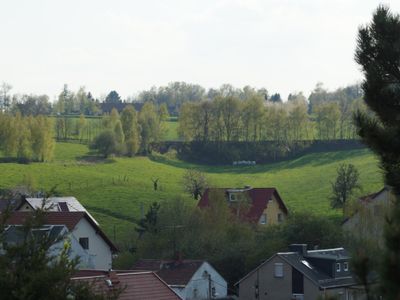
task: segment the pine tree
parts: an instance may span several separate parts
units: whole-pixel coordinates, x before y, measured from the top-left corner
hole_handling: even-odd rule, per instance
[[[368,107],[373,111],[374,115],[369,115],[359,112],[355,115],[355,119],[359,133],[364,143],[368,145],[379,157],[381,167],[384,172],[386,184],[392,187],[397,199],[393,206],[392,215],[388,217],[387,225],[385,229],[385,248],[380,280],[385,299],[400,299],[400,172],[400,15],[391,13],[386,6],[379,6],[373,15],[372,23],[359,29],[356,53],[356,60],[362,67],[365,78],[362,86],[364,93],[364,99]]]

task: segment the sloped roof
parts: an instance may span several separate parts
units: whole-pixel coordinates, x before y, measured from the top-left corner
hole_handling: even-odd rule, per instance
[[[113,282],[112,287],[108,286],[106,280],[112,280],[112,276],[109,276],[109,272],[103,271],[96,271],[92,273],[103,273],[98,275],[85,277],[79,276],[72,278],[72,280],[81,280],[92,283],[95,289],[100,293],[106,293],[111,290],[121,288],[122,292],[117,299],[124,300],[151,300],[155,299],[164,300],[176,300],[181,298],[161,279],[161,278],[152,272],[139,272],[121,273],[116,270],[116,276],[117,282]]]
[[[98,223],[95,219],[78,200],[74,197],[50,197],[45,199],[45,206],[44,206],[47,211],[68,211],[87,212],[88,216],[92,218],[94,222],[98,225]],[[18,207],[18,209],[22,207],[26,202],[34,209],[38,209],[42,208],[44,198],[26,198]]]
[[[135,263],[132,269],[138,271],[153,271],[169,285],[176,285],[185,286],[191,279],[195,273],[201,266],[205,262],[202,260],[184,260],[180,261],[170,260],[143,259],[142,259]]]
[[[274,195],[278,202],[279,206],[285,214],[289,214],[287,208],[279,194],[276,188],[272,187],[270,188],[253,188],[243,189],[242,191],[248,195],[252,201],[251,205],[247,213],[242,218],[246,220],[252,222],[258,222],[262,214],[267,207],[269,200]],[[209,194],[210,190],[222,190],[226,193],[230,190],[236,190],[231,188],[214,188],[210,189],[206,189],[198,203],[198,208],[205,208],[210,206],[210,201]]]
[[[45,213],[45,225],[65,225],[69,231],[72,231],[83,217],[89,222],[96,232],[96,233],[100,235],[113,251],[118,251],[117,247],[110,240],[101,229],[98,224],[94,222],[92,218],[85,212],[55,212],[51,211]],[[25,212],[15,211],[7,218],[6,223],[8,225],[22,225],[34,214],[31,212]]]

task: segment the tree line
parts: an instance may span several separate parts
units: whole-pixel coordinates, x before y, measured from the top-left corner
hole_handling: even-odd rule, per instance
[[[307,101],[301,95],[291,96],[291,100],[283,103],[265,102],[258,94],[253,94],[250,98],[243,100],[235,96],[218,96],[212,100],[205,100],[194,103],[187,102],[183,104],[180,113],[178,133],[184,141],[223,142],[232,142],[243,141],[247,142],[266,141],[288,142],[293,141],[318,139],[323,140],[346,139],[352,139],[356,137],[356,129],[352,121],[352,114],[359,109],[363,109],[362,98],[348,100],[343,102],[331,100],[313,104],[310,111]]]
[[[6,114],[0,112],[0,150],[2,150],[7,157],[15,158],[22,162],[35,161],[47,161],[52,159],[55,145],[53,129],[54,125],[51,119],[42,115],[34,117],[33,116],[25,117],[18,112],[14,115]]]

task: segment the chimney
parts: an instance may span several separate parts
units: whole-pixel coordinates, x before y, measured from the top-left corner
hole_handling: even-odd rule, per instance
[[[110,281],[111,281],[112,285],[118,284],[120,282],[117,274],[115,270],[110,269],[109,272],[108,276]]]
[[[303,256],[306,256],[307,254],[307,244],[292,244],[290,245],[289,246],[289,250],[292,252],[296,252]]]

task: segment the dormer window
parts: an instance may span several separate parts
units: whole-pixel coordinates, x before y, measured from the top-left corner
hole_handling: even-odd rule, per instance
[[[340,263],[336,263],[336,272],[340,272],[341,270],[341,264]]]
[[[349,269],[348,266],[348,262],[344,262],[343,266],[343,270],[346,271],[350,270]]]

